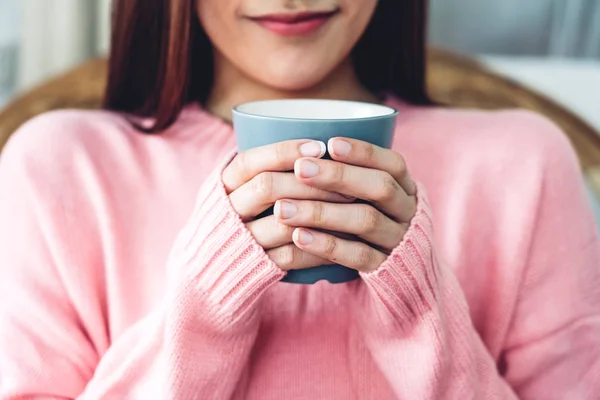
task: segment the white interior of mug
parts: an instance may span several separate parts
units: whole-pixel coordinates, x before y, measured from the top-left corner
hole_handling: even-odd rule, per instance
[[[335,100],[305,99],[288,99],[284,100],[269,100],[245,103],[235,107],[235,111],[240,113],[262,117],[298,119],[317,119],[321,120],[344,119],[359,119],[379,117],[392,115],[397,111],[392,108],[381,105],[369,103]]]

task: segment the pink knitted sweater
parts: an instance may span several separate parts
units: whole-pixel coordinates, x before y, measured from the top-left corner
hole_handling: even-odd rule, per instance
[[[188,107],[167,133],[151,136],[135,132],[122,116],[108,112],[62,111],[40,116],[19,129],[0,159],[0,398],[63,399],[416,399],[597,399],[600,392],[600,245],[574,153],[562,133],[546,120],[524,111],[485,112],[414,108],[389,100],[400,111],[394,148],[405,156],[413,177],[428,191],[419,191],[418,210],[403,241],[377,271],[349,284],[296,285],[278,282],[284,274],[266,255],[232,209],[221,183],[220,172],[235,144],[232,128],[195,106]]]

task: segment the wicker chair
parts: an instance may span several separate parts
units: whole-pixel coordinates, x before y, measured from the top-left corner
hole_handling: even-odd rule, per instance
[[[429,64],[428,79],[430,96],[438,102],[453,107],[480,108],[484,109],[523,108],[534,110],[554,120],[566,133],[572,142],[578,154],[583,171],[596,192],[600,197],[600,134],[574,114],[552,101],[515,82],[492,72],[474,60],[449,52],[433,48],[429,53]],[[99,108],[105,83],[106,63],[104,59],[93,59],[65,74],[51,80],[21,96],[0,112],[0,150],[10,135],[25,121],[36,115],[49,110],[63,108]]]

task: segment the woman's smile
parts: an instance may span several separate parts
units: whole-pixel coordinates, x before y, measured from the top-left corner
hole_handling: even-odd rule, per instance
[[[324,26],[338,14],[338,10],[324,12],[306,12],[291,14],[270,14],[257,17],[249,17],[250,20],[257,23],[262,27],[280,36],[307,36],[317,31]]]

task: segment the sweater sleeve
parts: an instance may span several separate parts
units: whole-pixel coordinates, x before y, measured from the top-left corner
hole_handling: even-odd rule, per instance
[[[502,374],[473,326],[464,295],[455,276],[437,257],[433,237],[432,217],[423,188],[418,186],[418,210],[403,241],[377,271],[362,276],[366,285],[362,286],[360,325],[375,360],[399,398],[440,399],[568,399],[596,399],[600,390],[600,245],[593,217],[585,194],[577,161],[570,147],[560,134],[560,140],[552,139],[544,172],[528,254],[516,304],[501,360],[506,365]]]
[[[73,251],[80,249],[85,242],[85,237],[76,238],[64,225],[66,210],[60,194],[41,189],[52,183],[35,176],[37,169],[24,162],[17,152],[6,151],[0,165],[0,308],[0,398],[67,399],[143,399],[230,398],[239,384],[258,330],[258,301],[262,294],[285,274],[271,261],[246,228],[231,206],[220,179],[221,167],[206,181],[200,191],[195,210],[180,234],[170,255],[168,289],[164,300],[151,314],[124,333],[103,354],[99,354],[82,323],[60,273],[66,268],[86,269],[86,265],[62,265]]]

